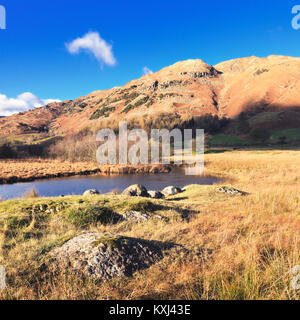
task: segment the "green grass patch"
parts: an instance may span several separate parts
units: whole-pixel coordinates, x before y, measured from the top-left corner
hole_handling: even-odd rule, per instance
[[[205,151],[205,154],[218,154],[232,151],[233,150],[223,149],[209,149]]]
[[[213,136],[210,143],[214,146],[242,146],[249,145],[250,143],[243,139],[237,136],[223,135],[217,135]]]
[[[111,209],[103,207],[97,207],[90,205],[84,206],[77,208],[69,208],[65,216],[68,222],[72,223],[74,225],[79,228],[83,228],[91,225],[95,225],[95,226],[99,223],[104,225],[116,222],[113,211]]]
[[[270,140],[273,142],[277,142],[280,137],[286,137],[286,142],[291,142],[295,141],[300,140],[300,129],[298,128],[292,128],[290,129],[278,130],[272,131],[272,134]]]

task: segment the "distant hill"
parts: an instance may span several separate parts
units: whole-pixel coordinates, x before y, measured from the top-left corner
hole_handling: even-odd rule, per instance
[[[270,56],[266,58],[251,57],[232,60],[220,63],[214,66],[209,65],[201,60],[189,60],[176,63],[157,72],[132,81],[121,87],[117,87],[103,91],[97,91],[73,101],[69,100],[59,103],[53,103],[46,106],[0,119],[0,137],[5,136],[32,133],[43,133],[47,132],[51,135],[62,135],[75,132],[86,127],[91,127],[104,119],[114,119],[141,118],[147,114],[155,115],[162,112],[181,115],[194,116],[208,114],[231,117],[235,117],[244,112],[253,116],[262,112],[264,116],[253,120],[259,121],[263,125],[266,112],[293,111],[300,112],[300,58],[281,56]],[[300,127],[299,118],[292,115],[293,127]],[[277,120],[271,124],[276,127]]]

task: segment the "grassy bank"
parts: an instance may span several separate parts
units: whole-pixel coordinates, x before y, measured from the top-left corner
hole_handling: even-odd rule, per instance
[[[65,177],[80,175],[105,174],[124,174],[147,173],[169,172],[171,166],[165,165],[121,165],[117,166],[105,165],[101,165],[91,162],[77,162],[65,161],[54,159],[20,159],[18,160],[0,160],[0,184],[22,182],[32,181],[40,179],[45,179]]]
[[[292,268],[300,263],[300,217],[299,200],[300,172],[300,153],[296,151],[238,151],[206,155],[206,174],[228,177],[226,184],[251,193],[244,197],[216,193],[216,186],[192,186],[185,192],[164,200],[156,200],[103,195],[87,198],[78,196],[61,198],[46,198],[11,200],[0,203],[1,265],[6,266],[8,281],[8,288],[0,293],[1,299],[165,299],[300,299],[300,293],[291,288],[290,284],[293,277]],[[49,252],[83,230],[98,230],[126,236],[179,244],[189,249],[191,253],[188,257],[166,253],[165,258],[148,269],[134,274],[132,278],[113,279],[104,283],[98,283],[62,272],[46,274],[41,267]],[[140,224],[125,222],[110,224],[96,217],[104,209],[116,211],[138,210],[167,217],[169,221],[155,219]],[[182,219],[183,213],[188,215],[188,219]]]

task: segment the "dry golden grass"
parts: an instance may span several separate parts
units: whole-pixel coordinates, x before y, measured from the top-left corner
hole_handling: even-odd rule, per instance
[[[86,174],[125,174],[165,172],[169,169],[167,165],[149,165],[145,166],[141,165],[115,165],[100,165],[96,163],[80,161],[76,162],[57,160],[59,159],[28,159],[24,160],[20,159],[21,160],[0,160],[0,184],[30,181],[40,179],[63,177]]]
[[[150,200],[152,202],[166,206],[171,210],[162,209],[158,212],[171,218],[169,223],[154,220],[146,223],[138,224],[121,223],[113,226],[89,226],[92,230],[107,231],[124,235],[180,244],[189,249],[191,254],[183,255],[172,252],[161,261],[147,270],[137,273],[131,278],[114,279],[104,283],[97,283],[79,278],[64,272],[49,276],[46,281],[42,279],[42,275],[37,267],[37,254],[42,248],[61,243],[61,239],[67,239],[80,231],[63,221],[60,215],[55,215],[45,222],[37,220],[29,224],[27,232],[37,231],[40,225],[42,236],[25,240],[18,235],[8,234],[7,226],[3,225],[1,234],[3,258],[0,263],[6,267],[10,286],[0,294],[0,298],[7,299],[184,299],[300,299],[300,292],[293,289],[290,284],[293,277],[292,268],[300,263],[300,210],[299,206],[300,168],[300,153],[295,151],[235,151],[222,154],[211,154],[206,156],[206,174],[214,174],[228,178],[230,185],[250,193],[248,196],[234,196],[216,193],[214,186],[191,186],[186,192],[165,200]],[[118,195],[96,197],[99,201],[105,197],[111,206],[131,206],[133,201],[147,201],[127,199]],[[0,203],[0,216],[17,215],[14,210],[21,205],[18,201]],[[185,209],[191,211],[189,222],[178,219],[178,213]],[[200,246],[203,250],[200,256],[194,253]],[[21,201],[40,201],[31,199]],[[69,198],[78,201],[76,197]],[[21,204],[29,206],[28,202]]]
[[[46,178],[50,176],[59,176],[68,175],[79,174],[86,171],[91,171],[99,169],[99,165],[87,162],[74,162],[57,160],[35,159],[28,159],[26,160],[0,160],[0,181],[15,179],[18,181],[34,179],[41,178]]]

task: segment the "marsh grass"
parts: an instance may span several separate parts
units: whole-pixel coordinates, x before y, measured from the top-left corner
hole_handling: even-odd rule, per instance
[[[119,195],[101,195],[85,199],[78,197],[24,199],[0,202],[0,239],[1,247],[0,264],[6,267],[8,282],[8,288],[0,293],[1,299],[251,299],[300,299],[300,292],[291,288],[292,268],[300,263],[300,200],[298,191],[300,186],[300,153],[295,151],[264,151],[259,153],[250,151],[235,151],[221,154],[210,154],[206,156],[206,173],[227,177],[229,181],[221,183],[249,192],[249,196],[235,196],[217,193],[214,186],[190,186],[185,193],[162,200],[131,198]],[[90,230],[181,245],[190,251],[186,256],[179,252],[165,251],[165,258],[148,269],[137,273],[131,278],[117,278],[101,283],[79,277],[66,270],[44,270],[43,266],[49,252],[82,231],[74,221],[68,219],[69,212],[73,212],[75,218],[79,208],[91,215],[84,223],[84,230]],[[124,212],[128,210],[134,210],[160,214],[170,218],[169,222],[153,219],[141,224],[122,222],[111,224],[94,223],[93,208],[105,208],[114,212]],[[33,206],[38,207],[45,204],[50,208],[63,207],[58,213],[54,210],[49,213],[33,210]],[[179,218],[184,210],[189,214],[188,222]]]

